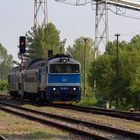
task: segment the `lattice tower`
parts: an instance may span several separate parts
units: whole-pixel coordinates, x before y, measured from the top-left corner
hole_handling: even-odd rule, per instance
[[[38,26],[46,26],[48,22],[48,13],[47,4],[47,0],[34,0],[34,28],[38,28]]]

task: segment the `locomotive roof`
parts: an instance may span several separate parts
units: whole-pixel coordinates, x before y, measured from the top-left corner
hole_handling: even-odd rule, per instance
[[[53,64],[57,63],[55,64],[64,63],[61,61],[65,59],[67,62],[65,63],[74,64],[80,64],[80,62],[72,58],[66,57],[56,57],[58,58],[54,58],[48,61],[49,64]]]
[[[25,61],[25,69],[27,69],[32,65],[43,60],[46,60],[42,58],[35,58],[37,59],[32,59],[27,61],[26,63]]]
[[[19,71],[19,66],[16,66],[12,68],[10,72],[10,73],[14,72]]]

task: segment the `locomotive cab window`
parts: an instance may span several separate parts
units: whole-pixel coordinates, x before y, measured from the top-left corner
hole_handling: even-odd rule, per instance
[[[50,73],[80,73],[80,68],[79,64],[51,64],[50,67]]]

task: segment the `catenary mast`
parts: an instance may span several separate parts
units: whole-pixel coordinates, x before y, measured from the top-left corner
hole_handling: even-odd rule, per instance
[[[137,11],[140,11],[140,2],[139,2],[132,0],[55,0],[55,1],[72,5],[79,6],[89,4],[95,5],[95,11],[96,9],[95,16],[95,42],[94,46],[96,51],[95,55],[95,59],[98,53],[98,50],[99,46],[104,47],[105,50],[106,48],[106,46],[109,40],[109,33],[108,28],[109,30],[108,23],[108,14],[109,6],[114,6],[116,7],[116,11],[113,12],[120,15],[121,15],[121,11],[123,15],[122,9],[129,9]]]
[[[99,47],[104,47],[103,49],[105,50],[109,40],[109,36],[108,14],[109,6],[114,6],[116,7],[115,11],[113,11],[114,13],[119,15],[123,14],[123,15],[125,14],[122,9],[128,9],[138,11],[140,11],[140,2],[137,2],[133,0],[55,0],[55,1],[72,5],[78,6],[85,5],[90,3],[92,6],[95,5],[95,39],[94,43],[95,53],[95,60],[98,55],[99,49]],[[96,88],[96,76],[95,74],[94,85],[94,91]]]
[[[46,26],[48,23],[48,13],[47,4],[47,0],[34,0],[34,28],[38,28],[38,26]]]

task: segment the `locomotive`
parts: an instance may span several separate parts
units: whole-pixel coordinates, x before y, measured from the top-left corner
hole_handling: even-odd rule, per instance
[[[14,97],[27,98],[33,99],[34,98],[40,101],[52,103],[70,103],[79,102],[81,97],[80,80],[81,67],[80,63],[76,60],[67,55],[62,54],[60,55],[56,55],[52,57],[47,60],[46,59],[38,58],[31,60],[25,62],[22,67],[22,71],[20,71],[20,67],[14,67],[10,72],[8,76],[8,80],[9,90],[10,95]]]

